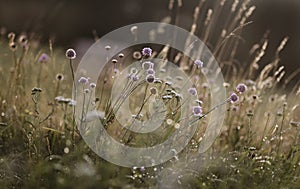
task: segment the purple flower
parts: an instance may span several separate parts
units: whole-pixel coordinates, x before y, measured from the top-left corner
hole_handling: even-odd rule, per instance
[[[203,66],[203,62],[200,60],[195,60],[194,62],[195,66],[196,64],[198,68],[202,68]]]
[[[134,81],[138,81],[139,80],[139,76],[138,75],[135,75],[131,76],[131,79]]]
[[[66,52],[66,57],[69,59],[75,59],[76,57],[76,53],[74,49],[68,49]]]
[[[194,106],[193,108],[193,112],[194,116],[201,116],[202,114],[202,110],[201,106]]]
[[[236,90],[241,94],[247,90],[247,86],[245,84],[241,83],[237,85]]]
[[[150,74],[146,76],[146,81],[149,83],[153,83],[155,79],[156,78],[152,75]]]
[[[191,95],[196,96],[197,95],[197,91],[196,88],[192,87],[193,88],[189,88],[188,91]]]
[[[82,77],[77,81],[80,83],[84,84],[88,83],[88,78]]]
[[[146,170],[144,166],[142,166],[141,168],[140,166],[140,171],[143,172]]]
[[[40,63],[47,63],[50,59],[50,57],[45,53],[41,54],[41,55],[38,60]]]
[[[155,74],[155,71],[151,68],[147,70],[147,73],[153,75]]]
[[[148,47],[146,47],[142,49],[142,54],[143,56],[147,56],[148,57],[152,55],[152,49]]]
[[[239,99],[238,95],[235,93],[233,93],[231,94],[229,100],[230,98],[231,103],[237,102]]]
[[[96,84],[94,83],[90,83],[90,87],[93,88],[97,87],[96,86]]]

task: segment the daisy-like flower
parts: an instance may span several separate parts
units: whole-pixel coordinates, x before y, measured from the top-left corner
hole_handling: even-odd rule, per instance
[[[152,75],[150,74],[146,76],[146,81],[149,83],[153,83],[155,79],[156,78]]]

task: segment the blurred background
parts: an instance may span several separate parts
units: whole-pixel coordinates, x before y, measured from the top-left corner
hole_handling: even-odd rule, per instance
[[[37,0],[0,0],[0,27],[5,27],[9,33],[11,31],[18,33],[25,32],[35,32],[41,35],[41,39],[46,42],[52,36],[55,40],[55,45],[65,48],[70,47],[77,47],[81,49],[82,53],[93,43],[93,31],[96,31],[99,37],[113,30],[125,25],[137,22],[154,21],[159,21],[170,14],[168,10],[168,0],[113,0],[109,1],[105,0],[88,0],[84,1],[80,0],[49,0],[45,1]],[[266,30],[272,31],[269,36],[270,42],[267,52],[262,61],[267,62],[271,60],[277,47],[285,36],[289,36],[289,40],[287,45],[281,54],[281,64],[286,65],[288,74],[300,66],[300,28],[299,24],[300,18],[300,0],[254,0],[250,3],[257,6],[254,14],[249,18],[255,22],[244,28],[243,37],[245,40],[240,47],[243,51],[240,52],[240,57],[244,56],[255,42],[259,42]],[[183,5],[178,14],[179,22],[179,26],[188,29],[192,23],[194,7],[197,5],[199,0],[183,0]],[[209,0],[213,7],[214,0]]]

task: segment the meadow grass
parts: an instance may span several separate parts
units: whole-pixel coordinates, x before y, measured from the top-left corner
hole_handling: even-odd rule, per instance
[[[236,86],[242,82],[248,89],[240,95],[237,102],[223,104],[227,107],[226,116],[221,133],[207,153],[199,155],[197,151],[207,124],[207,118],[201,119],[196,133],[186,148],[171,160],[158,166],[143,168],[126,168],[111,164],[97,156],[85,143],[78,132],[74,123],[72,89],[74,78],[70,65],[76,67],[73,59],[68,59],[63,49],[54,46],[51,39],[47,45],[40,44],[36,38],[12,33],[0,35],[0,75],[1,79],[0,102],[0,188],[296,188],[300,186],[300,152],[299,135],[300,131],[299,82],[290,88],[284,87],[300,74],[295,73],[286,74],[280,62],[280,53],[288,41],[287,37],[282,40],[274,54],[274,59],[267,63],[261,61],[268,44],[268,36],[264,35],[261,41],[254,44],[247,58],[243,59],[236,56],[244,27],[251,23],[249,19],[255,8],[249,0],[241,1],[215,1],[214,9],[209,9],[206,1],[199,1],[199,5],[194,9],[193,22],[190,32],[200,37],[209,47],[220,64],[225,80],[224,85],[228,92],[237,92]],[[111,87],[119,72],[123,69],[120,65],[121,60],[124,67],[133,61],[145,58],[141,47],[137,46],[122,52],[105,67],[105,71],[95,83],[99,89],[93,104],[104,113],[101,120],[108,133],[125,144],[139,147],[157,144],[163,141],[177,127],[168,127],[176,122],[180,112],[166,116],[164,128],[142,138],[120,127],[115,121],[114,106],[118,106],[109,101]],[[131,74],[129,84],[131,110],[136,113],[134,119],[139,119],[143,106],[149,106],[147,101],[154,93],[161,98],[166,94],[166,86],[158,85],[151,92],[146,81],[135,88],[134,78]],[[173,62],[188,73],[199,71],[191,60],[177,52],[165,47],[151,46],[153,52],[150,56],[163,58]],[[203,104],[203,113],[208,112],[210,103],[210,91],[204,78],[200,78],[200,82],[195,82],[195,88]],[[180,0],[175,2],[171,0],[169,6],[170,16],[163,20],[177,25],[178,19],[177,14],[182,5]],[[168,110],[179,104],[174,98],[165,103]],[[226,20],[219,20],[222,15],[226,15]],[[143,94],[144,98],[135,98]]]

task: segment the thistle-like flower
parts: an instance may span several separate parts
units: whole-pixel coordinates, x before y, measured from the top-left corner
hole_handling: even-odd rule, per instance
[[[247,86],[245,84],[241,83],[237,85],[236,89],[240,94],[244,93],[247,89]]]
[[[66,53],[66,57],[69,59],[75,59],[76,57],[76,53],[74,49],[67,49]]]
[[[152,49],[148,47],[146,47],[142,49],[142,55],[148,57],[152,55]]]
[[[200,60],[195,60],[194,62],[195,66],[196,64],[198,68],[202,68],[203,66],[203,62]]]
[[[201,106],[194,106],[193,108],[193,112],[194,116],[202,116],[202,110]]]
[[[196,88],[192,87],[193,88],[189,88],[188,91],[191,95],[196,96],[197,95],[197,91]]]
[[[46,53],[42,53],[38,60],[40,63],[45,63],[49,62],[50,58]]]
[[[229,98],[231,103],[237,102],[239,99],[238,95],[236,93],[232,93],[230,96],[230,98]]]

